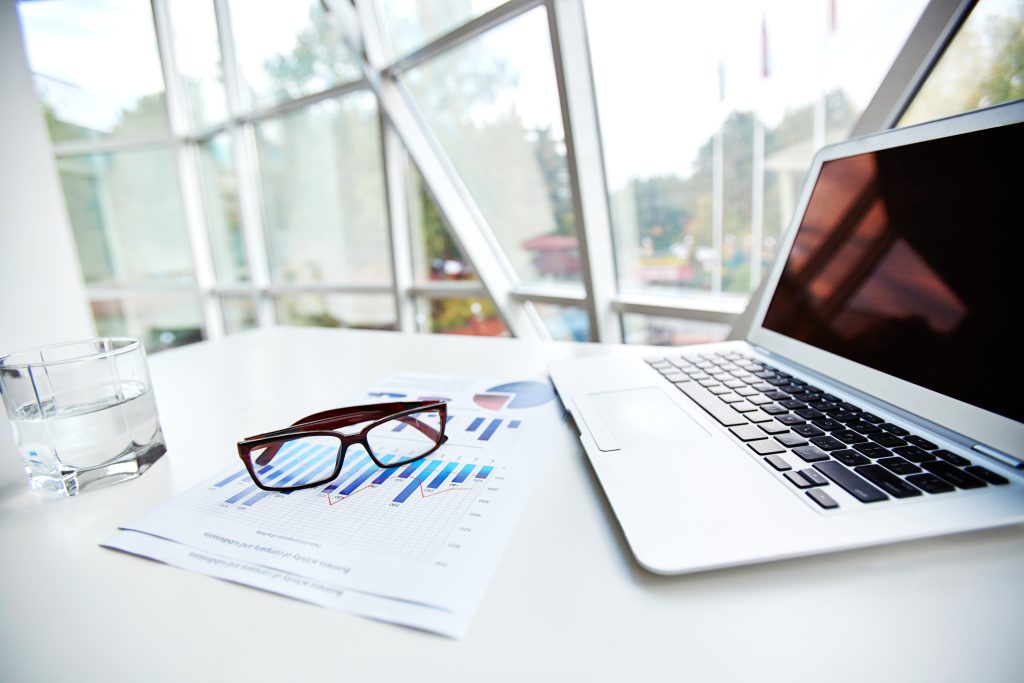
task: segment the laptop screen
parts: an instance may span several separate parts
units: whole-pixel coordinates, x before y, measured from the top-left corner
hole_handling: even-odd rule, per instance
[[[1022,281],[1024,277],[1024,124],[1016,124],[828,161],[822,167],[763,323],[765,328],[902,379],[1018,421],[1024,421],[1024,353],[1020,332]]]

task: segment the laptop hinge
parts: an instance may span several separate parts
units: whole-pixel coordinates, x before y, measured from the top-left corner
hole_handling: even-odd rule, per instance
[[[1024,469],[1024,461],[1012,456],[982,444],[974,444],[971,449],[975,451],[1016,469]]]

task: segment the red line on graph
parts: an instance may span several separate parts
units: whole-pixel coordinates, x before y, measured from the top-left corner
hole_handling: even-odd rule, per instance
[[[468,488],[452,488],[436,491],[432,493],[425,493],[422,480],[418,480],[418,491],[423,499],[436,496],[447,492],[460,491],[469,491],[474,489]],[[327,498],[328,505],[331,506],[346,500],[361,492],[374,487],[375,485],[371,483],[364,486],[354,491],[346,496],[340,496],[334,500],[330,499],[332,494],[328,493]]]

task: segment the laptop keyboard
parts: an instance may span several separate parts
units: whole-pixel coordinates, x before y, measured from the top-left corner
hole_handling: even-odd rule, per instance
[[[838,509],[839,503],[827,491],[836,485],[862,504],[869,504],[890,500],[944,494],[960,489],[972,489],[1010,484],[1006,478],[874,414],[772,366],[736,352],[647,358],[647,363],[726,428],[749,449],[782,475],[786,485],[803,491],[809,499],[825,510]]]

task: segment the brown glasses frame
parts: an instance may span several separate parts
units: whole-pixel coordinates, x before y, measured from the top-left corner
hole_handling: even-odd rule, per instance
[[[376,466],[383,469],[395,468],[423,459],[438,449],[448,438],[444,433],[447,420],[447,406],[445,402],[431,401],[412,401],[368,404],[324,411],[304,417],[286,428],[249,437],[237,443],[238,453],[254,483],[260,488],[269,491],[290,491],[316,487],[332,480],[340,474],[348,447],[361,444]],[[256,473],[257,467],[267,466],[283,445],[293,438],[302,436],[324,436],[339,439],[339,447],[333,472],[321,479],[303,485],[276,487],[260,483]],[[392,420],[398,420],[418,430],[435,441],[433,448],[418,456],[397,462],[387,463],[380,461],[368,442],[368,434],[373,428]],[[412,414],[436,409],[440,416],[440,430],[415,419]],[[355,434],[344,434],[333,430],[360,423],[368,420],[374,421]],[[269,444],[254,458],[251,452]]]

